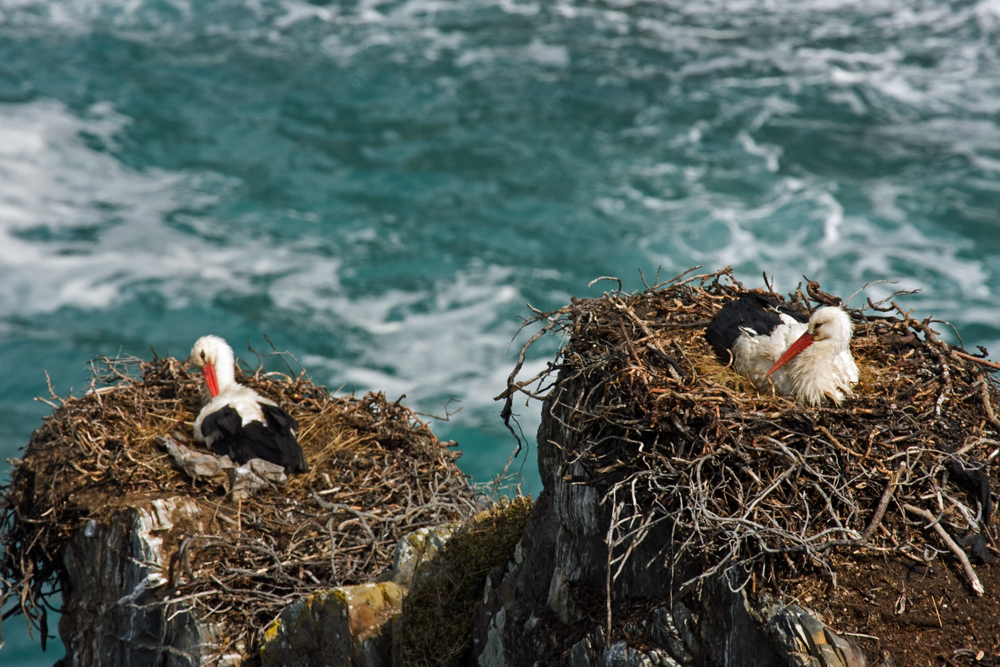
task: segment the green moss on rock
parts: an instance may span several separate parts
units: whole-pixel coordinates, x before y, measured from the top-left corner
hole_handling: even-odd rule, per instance
[[[461,658],[471,645],[473,614],[476,602],[481,598],[485,579],[493,569],[501,566],[511,557],[520,538],[532,506],[530,498],[521,497],[511,500],[504,500],[488,510],[482,512],[455,532],[436,558],[423,564],[417,572],[403,605],[403,611],[397,634],[397,664],[417,667],[422,666],[446,667],[459,665]]]

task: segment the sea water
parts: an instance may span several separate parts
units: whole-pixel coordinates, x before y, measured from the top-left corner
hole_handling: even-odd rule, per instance
[[[437,436],[460,442],[462,470],[484,483],[504,469],[515,446],[495,403],[526,336],[515,337],[523,317],[617,287],[596,277],[619,276],[628,292],[700,264],[711,271],[729,264],[749,287],[763,285],[763,272],[784,292],[807,276],[844,297],[877,280],[850,304],[918,289],[898,302],[953,325],[936,326],[949,341],[1000,349],[1000,1],[688,0],[362,0],[339,2],[284,0],[0,0],[0,454],[14,458],[50,408],[33,397],[82,393],[89,385],[88,361],[98,355],[186,355],[198,335],[221,334],[250,362],[247,347],[288,351],[317,381],[345,394],[379,390],[429,415]],[[5,623],[4,666],[50,664],[63,654],[56,640],[43,655],[17,618]],[[533,447],[510,464],[526,492],[540,491]],[[561,341],[551,338],[528,357],[526,376],[542,368]],[[539,405],[521,401],[515,407],[529,440],[538,422]]]

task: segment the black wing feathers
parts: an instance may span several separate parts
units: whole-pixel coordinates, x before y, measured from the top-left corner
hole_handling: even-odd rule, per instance
[[[298,428],[298,423],[289,413],[280,407],[263,404],[259,404],[264,415],[268,425],[273,431],[293,431]]]
[[[242,429],[242,416],[232,407],[227,405],[222,408],[206,416],[202,422],[201,429],[202,433],[209,434],[218,431],[221,437],[216,442],[228,436],[230,438],[238,434]],[[220,451],[221,455],[229,452]],[[218,443],[214,446],[218,449]]]
[[[202,423],[202,433],[209,434],[217,431],[218,436],[212,443],[213,449],[221,455],[227,455],[241,465],[254,458],[258,458],[283,466],[287,473],[303,472],[309,470],[301,448],[297,441],[294,431],[297,426],[296,420],[284,410],[278,407],[260,404],[266,423],[254,421],[244,426],[240,414],[229,405],[206,416]]]
[[[286,471],[291,473],[308,471],[308,467],[301,447],[297,441],[294,431],[298,426],[297,422],[290,414],[280,407],[266,405],[262,404],[261,407],[267,423],[268,429],[273,435],[274,441],[280,452],[281,461],[275,461],[285,466]]]
[[[729,361],[730,351],[744,329],[749,329],[760,335],[768,335],[783,322],[778,313],[784,313],[801,322],[808,322],[808,316],[785,305],[778,301],[756,293],[745,293],[737,299],[727,302],[706,329],[705,336],[712,348],[721,359]]]
[[[991,520],[992,508],[992,497],[989,477],[982,468],[970,463],[968,467],[962,462],[956,459],[952,459],[950,465],[951,476],[959,485],[978,500],[981,510],[982,525],[988,526]]]

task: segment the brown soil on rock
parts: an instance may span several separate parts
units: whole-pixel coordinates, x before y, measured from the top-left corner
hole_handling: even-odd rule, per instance
[[[831,627],[856,641],[876,666],[885,652],[892,657],[898,667],[940,667],[944,665],[978,665],[984,667],[996,667],[1000,662],[1000,564],[995,560],[975,568],[988,594],[981,598],[972,593],[959,568],[948,558],[938,558],[928,566],[913,560],[887,557],[845,558],[838,566],[838,587],[813,579],[799,582],[789,589],[798,603],[820,614]]]

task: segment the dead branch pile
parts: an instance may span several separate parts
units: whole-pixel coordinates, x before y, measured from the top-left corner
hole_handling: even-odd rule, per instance
[[[852,552],[890,552],[926,563],[945,552],[959,561],[973,590],[982,591],[965,549],[987,556],[995,550],[985,479],[996,489],[998,479],[992,463],[1000,451],[1000,423],[993,409],[997,402],[996,364],[939,340],[930,318],[919,321],[896,305],[871,304],[850,313],[857,329],[852,348],[862,375],[854,397],[841,404],[808,409],[783,398],[756,392],[750,382],[722,364],[704,339],[704,329],[726,301],[748,290],[728,270],[669,281],[631,295],[616,291],[595,299],[575,299],[561,310],[538,314],[530,321],[544,325],[520,353],[548,331],[569,338],[548,370],[529,381],[518,381],[519,364],[509,378],[504,416],[509,419],[515,393],[546,400],[544,419],[557,420],[567,439],[552,445],[564,450],[567,469],[557,472],[563,480],[597,487],[609,512],[610,571],[616,575],[652,532],[673,534],[672,543],[652,549],[662,555],[661,566],[687,573],[678,582],[680,590],[723,568],[739,565],[780,589],[778,574],[825,571],[836,585],[837,558]],[[812,282],[787,297],[766,292],[805,312],[841,302]],[[582,463],[587,475],[568,475],[570,464]]]
[[[478,508],[474,492],[454,463],[459,453],[449,450],[411,410],[376,393],[361,398],[335,397],[300,374],[296,380],[282,374],[258,371],[237,379],[285,406],[299,422],[299,438],[311,470],[289,478],[287,485],[238,503],[214,482],[192,482],[155,441],[168,433],[183,440],[200,408],[199,379],[174,358],[144,360],[99,358],[94,364],[95,386],[81,398],[55,399],[53,414],[33,434],[23,460],[16,463],[10,483],[0,489],[0,540],[4,549],[0,571],[4,617],[23,613],[45,636],[46,614],[64,582],[62,547],[90,518],[101,522],[123,508],[151,498],[181,495],[194,498],[212,519],[208,535],[189,531],[167,537],[178,542],[164,547],[171,554],[170,580],[159,603],[195,613],[198,618],[221,625],[230,645],[252,650],[259,645],[263,629],[284,607],[314,590],[367,581],[391,565],[394,547],[402,536],[417,529],[466,518]]]

